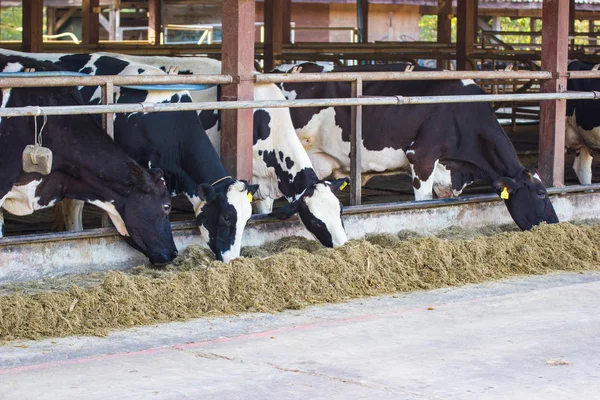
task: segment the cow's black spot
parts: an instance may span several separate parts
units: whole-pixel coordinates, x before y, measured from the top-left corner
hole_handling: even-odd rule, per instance
[[[270,129],[269,125],[271,120],[271,118],[267,111],[263,110],[258,110],[254,112],[253,133],[253,144],[256,145],[259,140],[266,140],[270,135]]]
[[[258,153],[259,156],[261,156],[263,152],[262,150],[259,150]]]
[[[284,155],[282,151],[279,151],[279,158],[282,163],[284,160]]]
[[[60,57],[58,62],[54,64],[58,66],[63,69],[70,71],[79,71],[83,69],[87,65],[91,59],[91,54],[74,54],[72,55],[67,55]]]
[[[139,73],[137,74],[141,74],[145,72],[146,71],[142,68],[138,68],[137,72]]]
[[[293,167],[294,163],[289,156],[285,158],[286,166],[289,170],[290,169]]]
[[[129,62],[114,58],[105,56],[101,56],[94,62],[94,66],[96,66],[96,70],[95,75],[117,75],[123,71],[130,64]]]
[[[218,127],[220,117],[220,113],[212,110],[202,110],[199,115],[200,120],[205,130],[207,130],[211,129],[216,126]]]
[[[86,67],[80,70],[79,72],[86,74],[91,74],[93,72],[93,68],[92,68],[88,66],[89,67]]]
[[[421,185],[421,184],[420,180],[416,177],[414,177],[413,182],[413,187],[416,189],[420,189]]]
[[[273,149],[272,151],[264,151],[262,155],[263,160],[268,167],[274,168],[278,181],[279,188],[286,198],[290,199],[303,192],[308,187],[312,185],[318,181],[318,177],[312,168],[304,168],[298,172],[294,177],[288,170],[284,169],[283,162],[280,162],[277,157],[276,153]]]

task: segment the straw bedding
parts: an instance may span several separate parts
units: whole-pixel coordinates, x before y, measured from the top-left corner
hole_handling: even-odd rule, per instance
[[[285,238],[258,248],[245,248],[242,257],[227,265],[216,261],[207,250],[193,245],[171,265],[161,271],[141,266],[126,272],[111,272],[84,277],[72,277],[0,287],[0,340],[23,338],[35,339],[79,334],[90,335],[106,335],[110,330],[211,315],[259,311],[273,312],[327,302],[337,302],[358,297],[460,285],[526,274],[542,274],[554,271],[600,270],[600,230],[597,226],[562,224],[540,226],[529,232],[500,231],[496,228],[475,232],[463,229],[453,228],[440,232],[439,237],[423,237],[405,232],[394,235],[372,235],[362,240],[353,240],[341,248],[327,249],[312,241],[297,237]]]

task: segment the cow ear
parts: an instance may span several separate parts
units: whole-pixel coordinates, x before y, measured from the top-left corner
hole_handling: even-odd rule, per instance
[[[164,173],[162,169],[158,168],[150,168],[148,171],[151,176],[155,181],[164,180]]]
[[[143,168],[137,163],[133,161],[128,161],[127,164],[133,177],[138,178],[144,174],[144,168]]]
[[[274,217],[280,220],[284,220],[288,219],[297,212],[299,204],[298,200],[293,202],[287,205],[280,207],[269,214],[269,216]]]
[[[259,189],[259,185],[257,184],[247,184],[247,190],[250,194],[254,195],[258,190]]]
[[[337,179],[330,181],[331,186],[331,190],[335,193],[339,190],[343,190],[349,183],[349,178],[344,178],[340,179]]]
[[[202,201],[212,201],[216,198],[216,194],[213,186],[209,184],[203,183],[198,185],[197,189],[197,193],[199,197]]]
[[[503,192],[505,188],[506,189],[508,193],[512,193],[518,189],[519,185],[516,181],[511,178],[507,177],[501,177],[496,179],[493,183],[494,188],[498,193]]]

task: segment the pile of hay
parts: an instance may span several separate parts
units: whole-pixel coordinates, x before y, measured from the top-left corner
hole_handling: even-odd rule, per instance
[[[338,249],[327,249],[307,240],[295,238],[282,240],[261,249],[246,249],[244,254],[249,257],[237,259],[227,265],[214,260],[206,249],[193,246],[172,265],[162,271],[139,267],[130,273],[116,272],[107,273],[100,285],[84,288],[74,286],[66,290],[32,293],[18,291],[0,296],[0,339],[38,338],[79,334],[104,335],[110,330],[210,315],[256,311],[272,312],[326,302],[337,302],[358,297],[444,287],[527,274],[541,274],[553,271],[600,270],[600,230],[593,226],[577,226],[564,223],[539,227],[529,232],[509,232],[489,236],[472,234],[470,239],[447,240],[434,237],[405,240],[393,235],[373,235],[364,240],[355,240]]]

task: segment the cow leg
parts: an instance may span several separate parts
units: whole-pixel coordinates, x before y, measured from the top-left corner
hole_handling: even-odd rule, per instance
[[[82,216],[84,204],[84,201],[71,199],[64,199],[62,202],[62,209],[65,225],[67,231],[82,231],[83,229]]]
[[[309,154],[309,157],[314,169],[316,174],[319,179],[325,179],[331,176],[334,171],[340,168],[340,163],[334,158],[329,155],[322,152]]]
[[[272,212],[274,199],[268,198],[266,199],[254,201],[252,204],[254,214],[268,214]]]
[[[3,211],[0,207],[0,238],[4,237],[4,218]]]
[[[460,195],[460,191],[458,192],[453,191],[452,187],[451,172],[442,164],[438,162],[436,166],[432,175],[433,179],[433,190],[438,198],[449,198]]]
[[[433,185],[435,176],[432,172],[426,180],[421,179],[415,172],[414,164],[410,164],[411,169],[412,173],[413,183],[413,188],[415,196],[415,201],[427,200],[431,200],[433,197]],[[434,170],[437,165],[437,160],[435,165]]]
[[[577,151],[573,166],[573,168],[579,180],[580,184],[587,185],[592,184],[592,162],[593,158],[591,154],[589,149],[585,146],[581,146]]]

